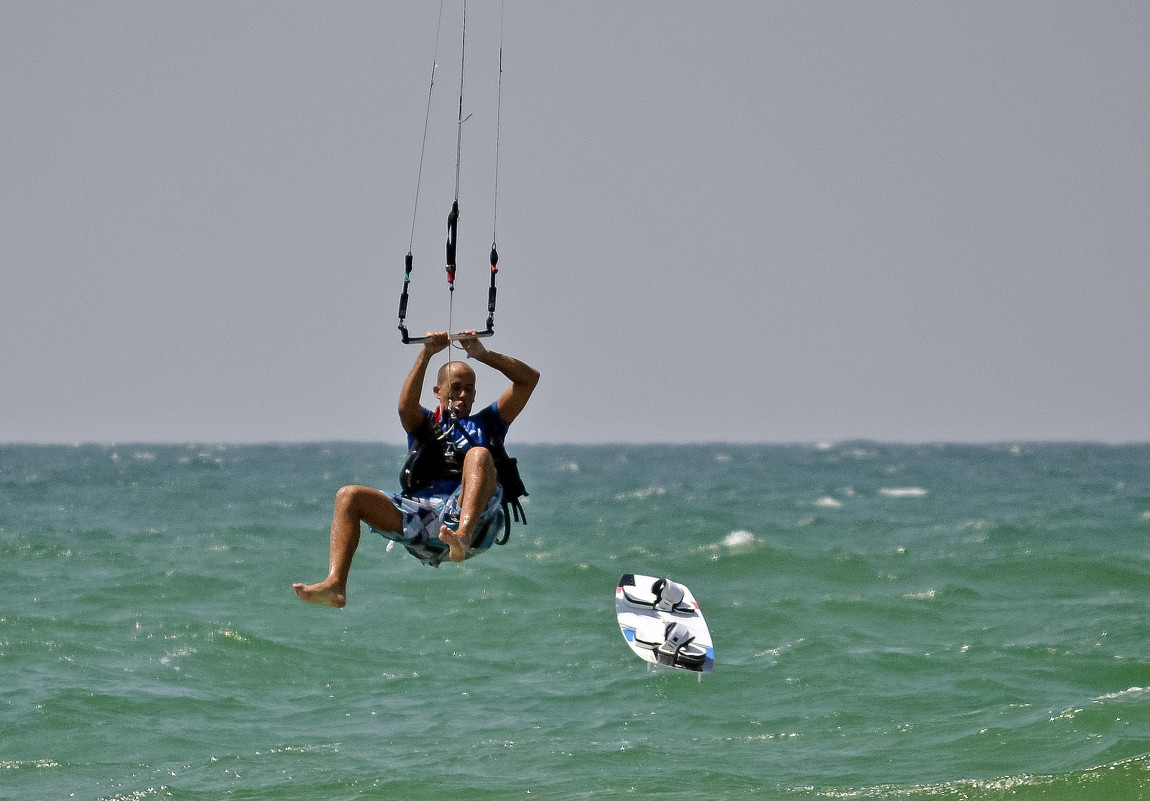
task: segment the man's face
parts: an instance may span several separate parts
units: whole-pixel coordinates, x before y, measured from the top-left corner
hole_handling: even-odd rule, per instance
[[[441,406],[452,409],[459,418],[469,416],[475,399],[475,375],[473,370],[465,364],[458,362],[454,362],[449,365],[446,378],[451,379],[444,384],[437,385],[434,389],[437,398]]]

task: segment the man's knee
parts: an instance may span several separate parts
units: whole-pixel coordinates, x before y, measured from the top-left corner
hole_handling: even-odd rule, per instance
[[[466,452],[462,473],[462,483],[468,494],[472,491],[478,492],[480,505],[485,504],[494,492],[498,485],[498,476],[493,458],[487,448],[480,446],[474,446]]]
[[[368,487],[350,484],[339,489],[336,494],[336,514],[367,523],[378,531],[401,531],[403,520],[402,512],[395,505],[390,498],[378,490]]]
[[[494,470],[494,462],[490,452],[486,447],[480,446],[473,446],[466,451],[464,462],[465,467],[472,466],[485,470]]]
[[[340,487],[336,494],[336,507],[342,510],[355,512],[362,508],[362,501],[365,492],[370,490],[365,487],[354,485]]]

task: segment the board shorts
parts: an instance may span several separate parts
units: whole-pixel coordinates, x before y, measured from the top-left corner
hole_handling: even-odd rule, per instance
[[[426,564],[437,567],[448,555],[448,546],[439,537],[440,526],[445,525],[453,530],[458,530],[461,511],[460,502],[462,487],[458,487],[450,496],[434,495],[409,497],[398,493],[386,493],[403,515],[403,532],[373,531],[404,546],[408,552]],[[472,545],[464,558],[469,559],[482,553],[491,547],[499,533],[505,526],[505,515],[502,505],[502,486],[497,486],[495,493],[481,514],[474,530]]]

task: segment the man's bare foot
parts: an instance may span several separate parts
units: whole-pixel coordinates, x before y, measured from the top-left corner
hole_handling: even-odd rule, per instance
[[[471,545],[472,537],[469,532],[463,535],[446,526],[442,526],[439,537],[445,543],[449,546],[449,551],[448,558],[452,561],[457,562],[461,562],[465,560],[467,552]]]
[[[333,582],[324,581],[313,585],[305,585],[301,583],[293,584],[293,589],[299,598],[308,602],[339,608],[345,607],[346,601],[346,593],[344,588],[338,586]]]

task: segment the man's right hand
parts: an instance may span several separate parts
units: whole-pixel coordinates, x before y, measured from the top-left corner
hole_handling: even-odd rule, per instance
[[[441,331],[439,332],[427,332],[426,336],[427,338],[423,345],[424,350],[429,356],[438,353],[447,348],[450,344],[450,338],[446,332]]]

